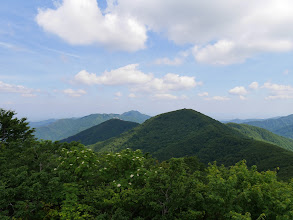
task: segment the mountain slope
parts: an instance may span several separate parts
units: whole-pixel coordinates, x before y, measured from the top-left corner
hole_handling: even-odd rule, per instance
[[[293,114],[287,116],[276,118],[278,119],[270,119],[259,121],[255,121],[245,122],[244,124],[252,125],[258,127],[266,129],[272,132],[286,137],[291,137],[292,139],[293,133],[292,129],[293,123]],[[290,128],[288,132],[288,130],[287,127]]]
[[[54,122],[46,126],[36,128],[35,136],[39,139],[51,140],[54,141],[63,139],[69,137],[89,128],[93,126],[97,125],[110,119],[117,118],[124,120],[129,121],[140,123],[144,122],[147,119],[151,117],[140,113],[136,111],[132,111],[121,114],[122,115],[116,114],[92,114],[81,118],[77,118],[61,119]]]
[[[129,130],[139,125],[138,123],[120,120],[121,119],[111,119],[109,120],[104,122],[98,125],[94,126],[68,138],[61,140],[61,142],[67,142],[69,143],[73,141],[80,141],[82,144],[87,145],[93,144],[99,141],[103,141],[116,136],[120,135],[120,134]]]
[[[228,123],[226,125],[234,129],[235,129],[241,133],[256,140],[263,141],[273,144],[278,145],[278,146],[288,150],[293,151],[293,140],[288,138],[283,137],[273,133],[265,129],[257,127],[250,125],[244,124]]]
[[[292,125],[286,126],[276,130],[274,130],[274,134],[275,133],[279,135],[293,139],[293,123]]]
[[[185,109],[163,114],[153,117],[137,127],[123,134],[116,138],[112,138],[103,142],[100,142],[90,146],[97,151],[105,151],[110,150],[117,151],[125,148],[140,149],[151,154],[155,157],[161,160],[165,160],[174,157],[179,157],[195,155],[203,162],[206,163],[214,161],[229,166],[245,158],[249,166],[253,165],[257,165],[260,170],[273,169],[277,167],[282,168],[279,174],[282,178],[293,177],[293,152],[285,150],[275,145],[259,141],[254,140],[227,126],[194,110]]]

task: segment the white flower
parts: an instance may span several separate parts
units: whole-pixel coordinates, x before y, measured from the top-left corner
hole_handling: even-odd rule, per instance
[[[137,169],[137,171],[140,171],[140,169]]]
[[[139,176],[138,172],[137,175],[138,176]]]
[[[138,159],[139,159],[139,157],[135,157]]]
[[[76,158],[79,159],[79,157]]]
[[[108,168],[104,167],[104,171],[105,170]]]
[[[84,164],[84,161],[82,161],[82,164]]]
[[[112,181],[115,182],[115,180]]]
[[[130,176],[132,179],[134,175],[132,174]]]
[[[118,155],[119,158],[121,155]]]
[[[157,171],[154,172],[157,173]]]
[[[129,181],[129,185],[132,185],[131,181],[130,183]]]
[[[71,167],[73,164],[70,164]]]
[[[57,169],[58,168],[54,168],[55,172]]]
[[[121,187],[121,184],[117,184],[117,187]]]

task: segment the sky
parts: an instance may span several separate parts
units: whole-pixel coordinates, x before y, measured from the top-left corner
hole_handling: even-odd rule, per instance
[[[18,117],[27,117],[30,122],[54,118],[79,117],[95,113],[122,113],[133,109],[152,116],[177,109],[190,108],[219,120],[257,118],[266,118],[293,114],[293,1],[289,0],[169,0],[10,0],[0,2],[0,108],[14,110]]]

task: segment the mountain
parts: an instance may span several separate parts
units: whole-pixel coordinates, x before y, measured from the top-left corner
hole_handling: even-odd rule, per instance
[[[50,119],[46,120],[37,122],[29,122],[29,126],[33,128],[42,127],[42,126],[46,126],[58,120],[56,119]]]
[[[119,136],[90,146],[96,151],[118,151],[125,148],[140,149],[144,152],[148,152],[161,161],[174,157],[179,157],[196,155],[202,162],[207,163],[216,161],[220,164],[228,166],[232,165],[241,160],[246,159],[248,166],[257,165],[259,170],[275,169],[276,167],[280,167],[279,177],[284,178],[293,177],[293,152],[288,151],[270,143],[255,140],[246,136],[232,128],[198,112],[188,109],[183,109],[159,115],[147,120],[142,124],[127,132]]]
[[[226,125],[234,129],[235,129],[241,133],[256,140],[263,141],[273,144],[278,145],[278,146],[291,151],[293,152],[293,140],[288,138],[283,137],[273,133],[265,129],[257,127],[250,125],[244,124],[228,123]]]
[[[262,128],[266,129],[272,132],[285,137],[293,138],[293,114],[286,116],[277,118],[275,119],[269,119],[261,121],[255,121],[245,122],[245,124],[251,125]]]
[[[68,138],[61,140],[61,142],[67,142],[69,143],[73,141],[80,141],[82,144],[87,145],[93,144],[97,142],[106,140],[113,137],[117,136],[124,132],[125,132],[139,125],[138,123],[134,122],[125,121],[118,119],[111,119],[109,120],[104,122],[98,125],[94,126]]]
[[[61,140],[76,134],[91,127],[99,124],[113,118],[140,123],[144,122],[147,119],[151,117],[140,113],[136,111],[131,111],[121,114],[93,114],[80,118],[76,118],[60,119],[48,125],[36,128],[35,137],[39,139],[52,140],[52,141]]]

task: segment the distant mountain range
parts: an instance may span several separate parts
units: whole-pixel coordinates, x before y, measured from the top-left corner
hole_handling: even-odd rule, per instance
[[[140,123],[141,123],[150,118],[150,116],[141,113],[137,111],[131,111],[121,114],[92,114],[84,117],[78,118],[71,118],[55,120],[55,121],[49,120],[36,123],[31,123],[30,125],[36,128],[35,137],[39,139],[52,140],[52,141],[61,140],[76,134],[87,129],[91,127],[99,124],[113,118]],[[39,125],[43,124],[43,126]]]
[[[95,150],[100,152],[107,151],[118,151],[125,148],[140,149],[145,152],[148,152],[160,160],[165,160],[174,157],[180,157],[196,155],[202,162],[206,163],[216,161],[227,166],[233,165],[238,161],[245,159],[248,165],[257,165],[259,170],[265,170],[280,167],[279,177],[284,178],[293,177],[293,161],[292,142],[273,135],[266,133],[266,131],[247,126],[238,127],[234,125],[225,125],[211,118],[193,110],[187,109],[184,109],[163,114],[150,118],[142,124],[118,136],[89,146]]]
[[[73,141],[78,141],[85,145],[90,145],[100,141],[103,141],[116,136],[120,135],[120,134],[129,130],[139,125],[139,123],[127,121],[125,121],[118,119],[111,119],[109,120],[80,132],[77,134],[62,140],[60,141],[63,142],[67,142],[69,143]]]
[[[229,123],[225,125],[235,129],[246,136],[250,137],[256,140],[262,141],[273,144],[277,145],[285,149],[289,150],[293,152],[293,139],[287,138],[273,133],[265,129],[250,125],[244,124]]]
[[[261,121],[253,121],[245,122],[244,124],[252,125],[258,127],[266,129],[276,134],[293,139],[293,114],[287,116],[276,118],[263,120]]]

